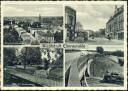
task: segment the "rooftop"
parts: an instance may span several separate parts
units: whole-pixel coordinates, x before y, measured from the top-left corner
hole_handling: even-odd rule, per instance
[[[37,31],[36,33],[41,36],[54,37],[54,34],[50,33],[46,33],[41,31]]]

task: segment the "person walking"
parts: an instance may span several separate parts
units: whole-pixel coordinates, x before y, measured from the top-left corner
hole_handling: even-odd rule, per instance
[[[108,35],[108,39],[110,42],[111,39],[110,35]]]

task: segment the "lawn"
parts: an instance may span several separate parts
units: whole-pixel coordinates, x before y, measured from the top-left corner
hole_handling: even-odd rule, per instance
[[[55,79],[59,81],[63,80],[63,68],[56,68],[52,70],[51,70],[49,74],[49,78],[51,79],[51,78]]]

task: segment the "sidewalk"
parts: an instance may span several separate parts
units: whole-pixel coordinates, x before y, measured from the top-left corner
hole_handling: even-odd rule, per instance
[[[122,44],[123,46],[124,40],[120,40],[114,39],[109,40],[105,38],[93,38],[95,39],[89,38],[87,42],[85,43],[89,44],[100,45],[121,45]]]

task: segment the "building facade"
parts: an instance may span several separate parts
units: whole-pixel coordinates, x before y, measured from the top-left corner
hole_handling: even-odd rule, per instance
[[[22,44],[30,44],[30,38],[31,40],[30,35],[30,34],[26,32],[27,33],[23,32],[25,33],[21,33],[20,37],[22,38]]]
[[[104,28],[100,29],[99,30],[99,37],[103,38],[104,36],[105,38],[105,33],[106,29]]]
[[[54,35],[51,33],[47,33],[40,31],[36,31],[35,34],[35,38],[41,43],[54,43]]]
[[[110,18],[106,24],[106,32],[105,33],[106,37],[109,37],[113,39],[123,40],[124,38],[124,26],[123,28],[124,24],[124,10],[123,6],[119,7],[119,9],[116,5],[115,7],[115,11],[113,16],[111,17]]]
[[[79,32],[75,32],[77,33],[77,37],[81,37],[85,40],[84,41],[88,40],[88,32],[86,31],[77,31]]]
[[[68,6],[66,6],[65,9],[65,31],[66,33],[65,38],[67,38],[68,36],[69,40],[73,41],[75,38],[75,32],[76,18],[76,11],[75,10]]]
[[[94,36],[94,31],[92,30],[86,30],[86,31],[88,34],[88,38]]]

